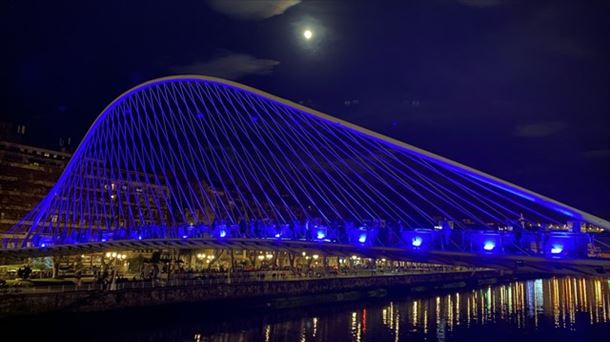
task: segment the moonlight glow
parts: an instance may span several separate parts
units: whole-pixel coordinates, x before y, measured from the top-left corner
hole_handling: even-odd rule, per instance
[[[308,40],[312,38],[313,36],[313,32],[310,30],[308,29],[303,32],[303,36]]]

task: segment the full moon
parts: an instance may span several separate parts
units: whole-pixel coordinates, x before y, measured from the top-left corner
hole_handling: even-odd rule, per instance
[[[312,38],[313,36],[313,32],[310,30],[306,30],[303,32],[303,36],[308,40]]]

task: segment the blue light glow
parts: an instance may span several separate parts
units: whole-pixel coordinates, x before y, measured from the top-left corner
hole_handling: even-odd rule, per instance
[[[491,240],[487,240],[489,241],[485,241],[483,247],[484,250],[489,252],[495,249],[496,245],[495,241]]]
[[[117,242],[127,240],[222,238],[292,240],[349,244],[358,248],[382,246],[416,250],[454,249],[458,243],[469,252],[485,254],[513,253],[513,234],[496,231],[495,226],[514,223],[520,212],[527,223],[563,224],[567,216],[585,222],[580,211],[501,180],[402,143],[276,98],[249,88],[215,79],[182,76],[151,81],[130,90],[111,103],[94,122],[50,193],[24,218],[12,228],[4,246],[43,247],[80,243]],[[561,236],[553,234],[535,249],[547,255],[578,257],[586,254],[586,242],[576,241],[576,235]],[[438,215],[458,224],[461,219],[471,221],[463,232],[435,231]],[[379,162],[392,161],[379,170],[374,163],[360,163],[356,169],[351,161],[362,160],[361,156],[379,156]],[[90,161],[109,166],[102,173]],[[99,189],[101,196],[91,196],[88,189]],[[610,226],[606,220],[599,220],[602,226]],[[381,183],[370,183],[371,179],[381,179]]]
[[[413,247],[419,247],[421,246],[423,241],[421,237],[419,236],[415,236],[414,238],[413,236],[411,243]]]
[[[558,254],[562,253],[564,248],[562,244],[553,244],[551,250],[550,249],[551,254]]]

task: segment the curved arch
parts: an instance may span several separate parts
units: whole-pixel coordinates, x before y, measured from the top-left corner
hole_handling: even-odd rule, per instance
[[[430,220],[434,215],[449,217],[463,216],[483,223],[488,218],[507,218],[520,210],[529,211],[528,204],[537,208],[530,214],[544,219],[555,214],[576,221],[584,221],[610,230],[610,222],[509,182],[414,146],[243,84],[214,77],[195,75],[179,75],[155,79],[129,89],[109,104],[93,122],[53,189],[26,218],[11,230],[15,233],[25,233],[27,241],[36,233],[42,220],[53,221],[50,207],[57,204],[56,194],[82,192],[69,183],[77,178],[76,169],[85,167],[87,158],[111,159],[112,172],[120,175],[121,158],[131,158],[128,152],[113,152],[126,155],[109,157],[102,152],[90,154],[94,140],[121,141],[120,134],[114,132],[112,138],[103,138],[95,133],[121,111],[121,107],[132,106],[138,110],[150,110],[169,124],[194,129],[187,135],[197,141],[183,141],[189,150],[205,149],[218,144],[225,157],[212,156],[217,168],[211,172],[218,176],[221,170],[235,182],[241,181],[245,185],[233,187],[240,192],[259,188],[261,198],[241,194],[234,196],[260,209],[272,204],[271,198],[281,202],[286,193],[296,199],[313,202],[314,198],[325,208],[319,210],[319,216],[342,218],[347,211],[352,216],[373,218],[387,216],[402,222],[413,220],[410,213],[401,213],[400,203],[416,215]],[[192,107],[205,107],[208,113],[224,113],[212,123],[200,124],[185,114]],[[255,112],[274,122],[264,129],[249,129],[245,118]],[[186,204],[196,206],[185,198],[194,197],[183,184],[171,189],[184,192],[180,201],[167,200],[169,206]],[[249,153],[258,153],[263,150],[270,157],[271,150],[292,155],[268,158],[273,161],[250,159]],[[213,167],[191,157],[190,166],[193,173],[202,172]],[[292,162],[299,153],[308,154],[307,162],[297,161],[286,170],[279,168],[281,162]],[[52,208],[61,215],[76,217],[75,207]],[[239,147],[236,141],[246,134],[257,146]],[[164,132],[175,149],[182,137],[175,132]],[[113,124],[126,130],[140,129],[132,120]],[[179,169],[184,162],[167,160],[157,162],[168,168]],[[166,154],[153,149],[162,145],[160,139],[149,146],[151,150],[141,153]],[[225,151],[223,145],[241,149],[242,155]],[[160,135],[162,130],[153,123],[140,128],[144,130],[154,127]],[[163,99],[143,98],[154,92],[160,93],[152,96],[170,96]],[[245,159],[233,165],[227,161],[229,157]],[[180,152],[183,159],[194,156],[192,152]],[[363,152],[377,165],[367,165]],[[232,202],[227,198],[216,204],[226,206]],[[98,205],[97,199],[85,205]],[[65,186],[72,186],[71,192],[66,192]],[[355,163],[359,170],[349,170]],[[272,208],[278,213],[286,208]],[[188,170],[171,170],[188,174]],[[269,191],[261,183],[271,185]],[[88,173],[95,167],[88,165]],[[209,185],[215,182],[208,177]],[[137,148],[144,148],[144,141]],[[317,172],[327,173],[321,177]],[[311,151],[303,149],[305,144]],[[170,157],[154,156],[161,159]],[[198,175],[197,182],[203,181]]]

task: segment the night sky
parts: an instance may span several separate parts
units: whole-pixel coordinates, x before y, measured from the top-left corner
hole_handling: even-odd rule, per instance
[[[1,121],[29,124],[31,143],[55,148],[59,137],[70,136],[78,142],[92,121],[109,102],[125,90],[151,78],[180,73],[206,74],[233,79],[353,122],[458,161],[605,218],[610,216],[610,1],[576,1],[442,0],[400,1],[239,1],[235,0],[159,1],[29,1],[5,0],[0,3],[2,99],[0,103]],[[307,28],[314,33],[309,41],[302,34]]]

